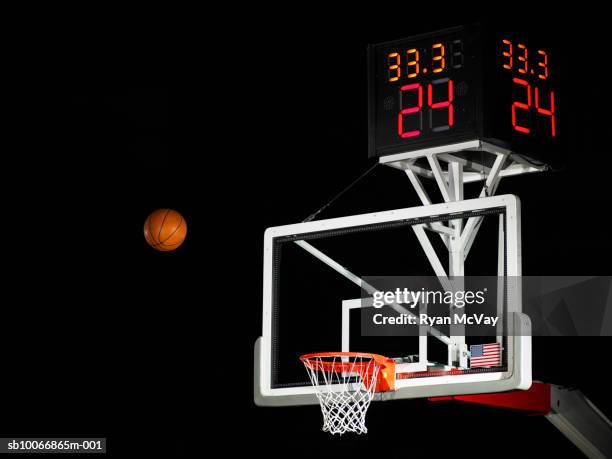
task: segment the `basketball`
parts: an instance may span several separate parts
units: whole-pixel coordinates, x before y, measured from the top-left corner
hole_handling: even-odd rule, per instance
[[[150,246],[159,251],[171,251],[176,249],[184,242],[187,232],[186,222],[180,213],[171,209],[158,209],[151,213],[146,220],[144,226],[144,235],[146,240]]]

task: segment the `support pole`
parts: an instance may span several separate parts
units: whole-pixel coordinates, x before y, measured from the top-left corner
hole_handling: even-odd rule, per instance
[[[450,221],[449,225],[455,234],[450,238],[449,247],[449,275],[452,279],[451,283],[454,291],[464,290],[464,280],[463,282],[465,260],[461,238],[463,223],[463,219],[456,219]],[[465,336],[465,327],[462,325],[452,325],[450,328],[450,338],[453,345],[449,347],[448,360],[448,365],[452,365],[464,369],[468,369],[468,357]],[[459,162],[452,161],[448,163],[448,185],[449,197],[452,202],[463,200],[464,196],[463,169],[463,165]],[[458,309],[451,304],[449,313],[454,314],[461,315],[465,314],[465,310]]]
[[[534,382],[529,390],[524,390],[487,394],[461,395],[445,397],[432,397],[427,400],[434,402],[448,401],[452,400],[489,406],[519,410],[531,415],[542,415],[548,420],[589,458],[594,459],[603,459],[612,457],[612,422],[600,411],[593,404],[581,391],[560,386],[538,382]]]

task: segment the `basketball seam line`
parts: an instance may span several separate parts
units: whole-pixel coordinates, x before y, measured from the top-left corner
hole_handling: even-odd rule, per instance
[[[159,243],[161,244],[156,244],[153,246],[154,248],[161,247],[171,247],[176,245],[180,245],[183,241],[180,242],[171,244],[167,244]]]
[[[157,241],[160,241],[161,235],[162,230],[166,220],[168,214],[171,210],[172,209],[167,209],[163,219],[160,225],[160,228],[158,234]]]
[[[180,244],[184,241],[179,241],[181,242],[178,242],[170,244],[162,243],[163,242],[155,243],[153,245],[154,247],[161,246],[165,246],[167,247],[179,244]]]
[[[151,215],[148,220],[149,231],[151,240],[153,242],[153,246],[157,245],[157,241],[156,243],[154,236],[154,233],[151,226],[152,224],[152,220]]]
[[[154,242],[153,247],[159,246],[161,245],[168,246],[168,247],[174,245],[181,244],[183,241],[171,244],[166,244],[166,241],[175,234],[183,223],[184,219],[181,215],[181,222],[177,226],[175,229],[164,241]]]
[[[173,231],[164,241],[160,241],[159,243],[161,244],[165,244],[165,242],[171,238],[178,230],[182,225],[184,220],[184,219],[181,215],[181,222],[176,227]],[[168,244],[171,245],[175,245],[173,244]]]

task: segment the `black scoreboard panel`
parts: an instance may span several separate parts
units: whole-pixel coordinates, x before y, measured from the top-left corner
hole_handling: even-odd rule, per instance
[[[443,144],[474,137],[482,130],[479,115],[481,94],[479,45],[476,32],[471,26],[447,30],[426,35],[373,46],[369,49],[370,156],[381,156]]]
[[[513,33],[503,32],[489,32],[484,35],[487,39],[482,42],[484,59],[483,64],[483,104],[482,111],[485,118],[483,137],[487,140],[546,163],[552,164],[560,162],[562,152],[561,143],[563,131],[561,120],[562,94],[560,90],[561,72],[560,62],[562,50],[554,48],[545,34],[540,34],[533,30]]]
[[[544,36],[522,32],[510,34],[478,25],[469,25],[376,45],[369,47],[369,156],[378,157],[473,139],[485,140],[544,162],[555,162],[562,133],[560,114],[559,67],[556,63],[556,55]]]

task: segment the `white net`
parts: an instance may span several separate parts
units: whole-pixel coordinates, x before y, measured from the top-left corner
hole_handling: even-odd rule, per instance
[[[302,359],[310,378],[320,404],[323,416],[323,431],[333,434],[343,434],[347,432],[353,432],[358,434],[367,433],[365,422],[366,413],[371,402],[376,386],[381,365],[368,355],[348,356],[340,354],[335,354],[312,356]]]

